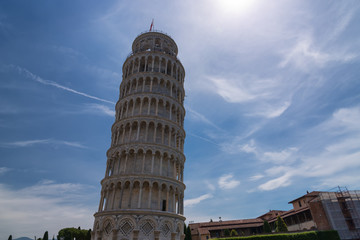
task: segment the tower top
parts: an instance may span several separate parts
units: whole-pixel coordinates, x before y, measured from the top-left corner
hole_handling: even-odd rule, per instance
[[[174,56],[176,57],[178,53],[178,48],[174,40],[167,34],[157,30],[151,30],[153,31],[144,32],[137,36],[133,42],[132,47],[133,54],[134,53],[146,51],[155,51],[162,52],[169,55]]]

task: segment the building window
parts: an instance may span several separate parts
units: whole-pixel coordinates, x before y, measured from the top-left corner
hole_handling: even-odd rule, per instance
[[[163,200],[162,211],[166,211],[166,200]]]
[[[301,201],[298,201],[299,207],[301,207],[302,206]]]

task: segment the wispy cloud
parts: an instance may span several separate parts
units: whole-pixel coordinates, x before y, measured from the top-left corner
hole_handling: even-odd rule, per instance
[[[45,230],[49,231],[49,236],[56,235],[61,228],[72,226],[80,226],[86,229],[91,227],[93,221],[90,217],[96,209],[96,206],[86,207],[83,204],[89,196],[89,186],[79,184],[67,183],[56,183],[52,181],[42,181],[35,185],[29,187],[16,190],[12,189],[8,186],[0,184],[0,210],[2,214],[0,216],[0,232],[8,235],[12,234],[14,238],[25,236],[42,236]],[[22,228],[16,228],[17,224],[21,224]]]
[[[299,149],[296,147],[289,147],[285,149],[282,149],[278,151],[265,151],[256,145],[254,138],[244,143],[242,138],[235,138],[230,142],[226,142],[222,144],[222,148],[224,152],[227,152],[233,154],[241,153],[242,152],[250,154],[254,154],[257,158],[259,160],[263,162],[270,162],[274,164],[278,164],[291,163],[295,160],[295,154]]]
[[[217,126],[211,121],[202,114],[198,112],[187,106],[185,106],[187,113],[189,113],[189,118],[195,121],[199,121],[216,128],[217,129],[219,129],[219,127]]]
[[[259,188],[261,190],[265,190],[267,191],[276,189],[276,188],[289,186],[292,182],[290,180],[291,174],[287,173],[289,174],[284,174],[284,175],[266,182],[266,183],[260,185]]]
[[[114,102],[108,100],[93,96],[89,94],[75,90],[71,88],[61,85],[53,81],[47,80],[44,79],[39,76],[36,75],[24,68],[22,68],[18,66],[10,66],[17,70],[20,74],[22,74],[27,77],[33,80],[42,84],[52,86],[69,92],[95,100],[108,103],[115,104]]]
[[[260,174],[252,176],[248,179],[251,181],[256,181],[261,179],[264,178],[264,175]]]
[[[83,107],[83,112],[97,114],[104,114],[108,116],[114,117],[115,115],[115,111],[111,109],[107,106],[99,104],[86,104],[84,108]]]
[[[321,183],[320,186],[329,186],[330,182],[336,185],[342,184],[346,181],[346,185],[351,185],[355,187],[360,186],[356,180],[358,174],[351,170],[360,168],[360,147],[359,143],[360,133],[360,125],[358,119],[360,119],[360,107],[357,106],[352,108],[345,108],[335,111],[329,119],[309,131],[311,135],[308,140],[310,145],[320,141],[325,143],[323,147],[317,152],[310,155],[300,149],[292,148],[278,152],[268,152],[263,155],[271,162],[278,165],[271,168],[265,171],[265,175],[271,179],[258,186],[260,190],[272,190],[281,187],[291,186],[293,178],[312,178]],[[334,179],[329,182],[328,179],[333,176],[342,176],[338,180]],[[313,136],[324,136],[321,139],[312,137]],[[296,161],[291,161],[290,157],[298,159]],[[347,171],[347,175],[342,174]],[[286,163],[286,166],[282,165]],[[271,177],[276,176],[276,178]]]
[[[218,184],[221,189],[232,189],[236,187],[240,184],[240,181],[239,181],[235,179],[234,178],[233,174],[227,174],[222,176],[221,176],[218,181]]]
[[[274,163],[279,164],[287,162],[292,162],[295,160],[290,158],[298,151],[298,148],[294,147],[291,147],[280,151],[274,152],[264,152],[260,158],[262,161],[266,161]]]
[[[193,136],[202,140],[213,144],[219,146],[219,144],[207,138],[200,136],[196,134],[194,134],[190,132],[191,133],[187,133],[187,135],[189,135]]]
[[[253,100],[257,97],[254,93],[252,93],[241,86],[237,86],[243,81],[240,81],[236,84],[235,84],[227,79],[223,78],[211,77],[209,77],[209,79],[214,85],[214,90],[222,97],[227,101],[232,103],[236,103],[247,102]]]
[[[200,203],[202,201],[213,197],[213,195],[211,194],[204,194],[199,197],[191,199],[188,199],[184,201],[184,206],[187,207],[193,206]]]
[[[248,104],[250,106],[244,109],[247,116],[258,116],[268,118],[273,118],[281,116],[291,105],[291,97],[294,91],[288,91],[289,83],[284,82],[284,79],[278,77],[270,78],[261,78],[251,75],[243,75],[245,76],[240,76],[236,79],[229,77],[209,77],[209,81],[213,83],[211,90],[221,96],[226,101],[230,103]]]
[[[0,176],[10,171],[12,169],[5,167],[0,167]]]
[[[275,118],[280,116],[290,107],[291,103],[291,101],[283,101],[285,102],[279,101],[281,102],[274,102],[271,104],[265,103],[265,102],[260,104],[257,106],[257,110],[246,115],[249,116],[260,116],[271,119],[271,118]]]
[[[87,147],[80,143],[76,142],[65,141],[61,140],[49,139],[34,139],[32,140],[18,141],[3,143],[2,142],[0,146],[5,147],[30,147],[34,145],[45,144],[47,144],[56,146],[63,145],[78,148],[87,148]]]
[[[295,46],[286,53],[283,60],[279,65],[282,68],[289,66],[293,66],[296,68],[307,72],[314,67],[318,67],[322,68],[327,64],[331,62],[347,62],[353,59],[358,56],[353,53],[331,52],[327,52],[316,47],[311,36],[306,37],[302,38],[295,44]]]

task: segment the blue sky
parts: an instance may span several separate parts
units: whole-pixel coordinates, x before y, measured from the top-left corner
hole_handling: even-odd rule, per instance
[[[257,0],[141,1],[17,1],[0,2],[0,238],[42,235],[48,229],[50,237],[65,227],[92,228],[93,214],[97,211],[100,194],[100,181],[105,174],[106,152],[110,145],[111,127],[114,120],[114,103],[118,100],[122,64],[131,50],[132,41],[140,33],[149,29],[151,18],[155,18],[155,28],[170,34],[179,46],[179,57],[186,70],[185,84],[186,132],[185,154],[187,159],[185,167],[185,215],[188,221],[208,221],[220,217],[224,220],[258,217],[270,209],[291,209],[287,202],[313,190],[328,190],[339,185],[354,189],[360,189],[360,55],[360,1],[263,1]]]

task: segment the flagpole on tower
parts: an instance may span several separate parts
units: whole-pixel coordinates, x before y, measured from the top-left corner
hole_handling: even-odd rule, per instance
[[[152,29],[154,26],[154,20],[153,18],[150,26],[150,30],[148,31],[152,31]]]

